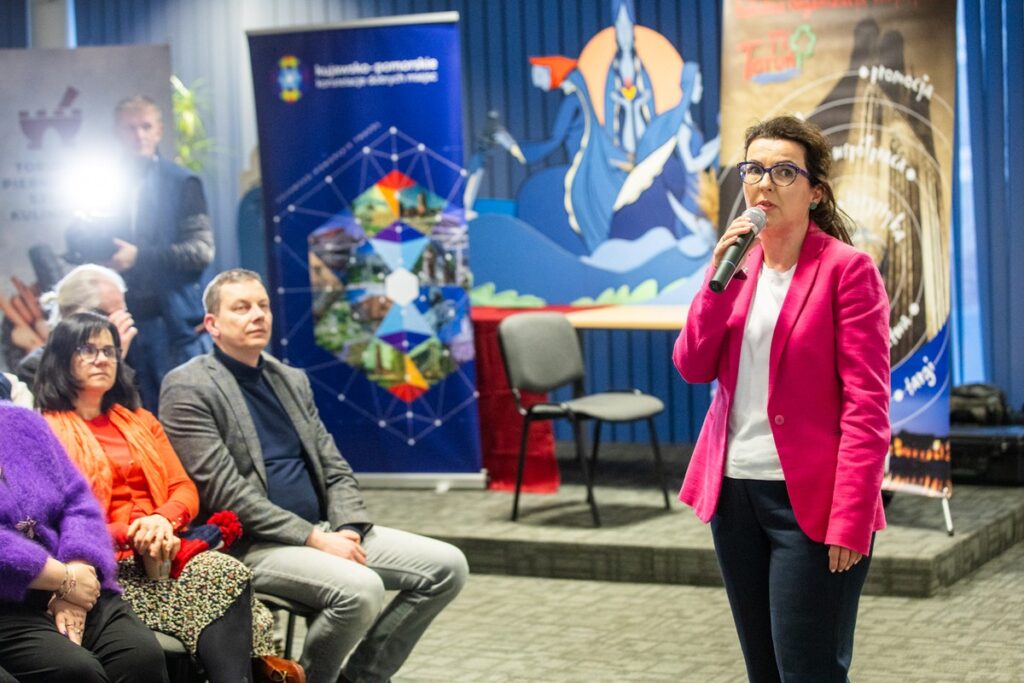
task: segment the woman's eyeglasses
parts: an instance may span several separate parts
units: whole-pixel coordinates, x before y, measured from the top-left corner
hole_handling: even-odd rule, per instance
[[[799,175],[803,175],[813,183],[811,175],[806,171],[791,162],[782,162],[766,168],[757,162],[745,161],[737,165],[740,177],[744,183],[753,185],[759,183],[767,173],[770,177],[772,182],[777,186],[784,187],[793,184]]]
[[[100,355],[107,360],[113,360],[117,358],[119,351],[117,347],[111,345],[109,346],[98,347],[90,343],[86,343],[76,347],[76,353],[81,360],[87,363],[94,363]]]

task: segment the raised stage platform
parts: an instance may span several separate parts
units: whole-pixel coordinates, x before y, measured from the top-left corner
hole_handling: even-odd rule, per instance
[[[445,492],[376,489],[364,492],[373,518],[379,523],[447,540],[464,549],[474,573],[617,581],[704,585],[721,585],[709,529],[672,495],[673,511],[665,511],[660,493],[653,484],[641,486],[632,468],[624,475],[611,463],[599,473],[595,493],[604,527],[593,529],[582,485],[565,483],[557,494],[522,494],[519,522],[510,522],[511,492],[453,490]],[[957,486],[951,504],[956,533],[951,537],[945,533],[940,500],[897,493],[887,509],[889,528],[879,534],[865,592],[876,595],[930,597],[942,586],[951,585],[1024,538],[1024,487]],[[672,477],[672,486],[678,488],[677,477]],[[572,465],[562,468],[567,476]]]

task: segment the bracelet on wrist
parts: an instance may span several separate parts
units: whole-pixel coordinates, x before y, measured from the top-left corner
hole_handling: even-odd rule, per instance
[[[55,594],[57,598],[62,600],[66,598],[67,595],[73,591],[77,584],[77,579],[73,569],[69,564],[65,564],[65,575],[58,590]]]

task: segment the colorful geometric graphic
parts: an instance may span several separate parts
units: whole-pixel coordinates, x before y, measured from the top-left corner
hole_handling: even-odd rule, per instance
[[[469,318],[468,234],[461,199],[467,175],[463,168],[459,26],[452,15],[443,19],[367,22],[254,33],[249,36],[260,143],[263,199],[269,241],[267,272],[274,312],[275,354],[309,378],[320,418],[355,472],[397,476],[409,473],[480,476],[479,435],[472,329]],[[302,93],[297,102],[282,101],[282,92]]]
[[[466,257],[468,242],[463,210],[396,168],[382,174],[350,202],[339,196],[345,206],[309,235],[310,278],[314,299],[314,334],[318,345],[350,366],[364,371],[367,378],[404,402],[411,403],[473,358],[472,336],[465,290],[471,278]],[[363,147],[364,177],[371,173],[374,146]],[[396,130],[382,137],[388,141],[388,158],[399,134]],[[338,194],[330,175],[323,182]],[[411,149],[420,155],[427,152],[417,144]]]

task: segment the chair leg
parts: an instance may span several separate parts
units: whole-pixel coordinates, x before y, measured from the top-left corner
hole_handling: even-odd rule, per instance
[[[519,502],[525,464],[525,459],[531,422],[528,418],[524,418],[518,462],[514,499],[511,517],[511,521],[517,521]]]
[[[596,471],[601,434],[603,423],[601,420],[594,419],[592,447],[590,460],[591,464],[590,474],[592,479],[596,482]],[[588,496],[588,503],[591,502]]]
[[[293,642],[295,629],[296,615],[291,612],[286,612],[287,616],[286,627],[286,631],[284,653],[284,658],[291,660],[292,658]]]
[[[595,527],[600,527],[601,525],[599,514],[593,492],[593,479],[583,449],[583,431],[581,423],[576,418],[570,418],[573,428],[577,460],[581,469],[587,490],[587,501],[590,506],[593,522]]]
[[[655,467],[659,485],[662,490],[666,510],[671,508],[669,494],[665,483],[664,470],[654,423],[653,418],[647,418],[647,422],[650,435],[650,439],[655,463]]]

